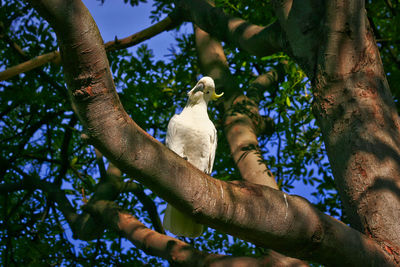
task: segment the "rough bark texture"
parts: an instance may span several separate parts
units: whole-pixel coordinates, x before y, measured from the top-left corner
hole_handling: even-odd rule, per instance
[[[354,266],[394,266],[393,258],[371,239],[346,225],[320,212],[302,198],[288,195],[268,187],[249,183],[228,183],[209,177],[175,154],[138,127],[126,113],[120,103],[113,83],[101,37],[93,20],[84,5],[79,0],[31,0],[41,14],[47,18],[57,34],[64,66],[65,76],[75,108],[91,142],[109,159],[124,172],[132,177],[136,177],[157,194],[187,214],[191,214],[199,222],[264,247],[268,247],[297,258],[307,259],[329,265]],[[320,120],[323,129],[338,184],[364,178],[361,182],[375,182],[380,177],[390,177],[386,181],[395,183],[393,174],[397,170],[398,154],[394,146],[397,142],[398,124],[393,122],[394,113],[384,114],[392,110],[386,101],[387,92],[375,89],[359,91],[349,87],[355,101],[350,106],[363,104],[354,119],[331,115],[336,104],[341,105],[334,99],[324,97],[325,91],[336,93],[338,88],[327,83],[323,92],[316,91],[316,106],[327,112],[322,114]],[[358,215],[372,225],[371,219],[382,220],[388,228],[381,231],[371,228],[369,233],[373,238],[380,234],[389,244],[387,251],[393,251],[398,238],[396,226],[392,222],[399,218],[396,214],[399,200],[394,193],[389,190],[398,188],[396,184],[385,190],[385,194],[377,194],[375,190],[366,190],[367,200],[374,199],[375,203],[388,205],[383,210],[393,212],[388,216],[375,209],[373,214],[363,213],[365,209],[357,209]],[[383,137],[381,142],[372,143],[351,133],[343,130],[342,126],[351,126],[353,131],[365,137],[364,116],[367,115],[381,115],[385,119],[372,122],[377,128],[367,128],[374,130],[372,137]],[[364,150],[349,151],[345,146],[340,153],[333,155],[331,151],[333,142],[350,135],[347,146]],[[374,105],[364,105],[364,97],[354,93],[376,92],[378,103]],[[327,81],[331,82],[336,68],[330,69],[321,64],[317,75],[316,85],[320,84],[323,77],[318,74],[329,71]],[[381,176],[376,176],[376,170],[372,169],[373,164],[379,164],[379,168],[383,167]],[[340,163],[346,171],[344,177],[337,174]],[[346,187],[350,191],[345,193],[352,197],[352,192],[361,189]],[[343,119],[343,124],[331,124],[338,119]],[[330,138],[329,131],[333,131],[338,138]],[[378,158],[371,155],[366,156],[369,151],[375,152]],[[380,84],[379,80],[372,79],[371,84]],[[393,232],[392,236],[387,236],[385,230]],[[388,153],[384,153],[382,148],[390,148]],[[386,168],[383,163],[389,164],[391,168]],[[360,142],[366,147],[356,146]],[[349,156],[347,160],[342,160],[343,156]],[[363,161],[367,164],[358,168]],[[341,20],[338,25],[347,20]]]
[[[275,12],[280,23],[286,42],[283,48],[285,52],[289,54],[302,68],[307,74],[311,80],[313,79],[318,51],[319,51],[320,39],[322,34],[321,29],[321,25],[324,21],[322,4],[327,1],[307,0],[300,1],[286,0],[271,1],[275,8]]]
[[[294,25],[312,25],[310,20],[304,2],[275,1],[281,24],[288,37],[291,50],[302,65],[306,67],[307,74],[312,78],[315,100],[313,108],[322,131],[333,172],[341,197],[352,226],[375,240],[400,263],[400,153],[399,118],[392,99],[374,38],[368,23],[363,1],[325,1],[325,6],[317,7],[325,17],[319,29],[314,27],[307,32],[301,32]],[[322,37],[317,45],[307,33],[320,31]],[[317,50],[307,49],[317,46]]]
[[[378,241],[390,252],[400,254],[400,121],[391,96],[376,44],[366,16],[362,0],[352,4],[332,2],[327,5],[327,37],[322,45],[325,49],[319,55],[315,84],[315,110],[322,129],[335,179],[352,226]],[[334,9],[344,9],[354,16],[344,14],[331,14]]]

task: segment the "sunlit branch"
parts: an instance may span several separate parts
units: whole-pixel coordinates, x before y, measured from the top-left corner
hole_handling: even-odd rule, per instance
[[[27,61],[31,61],[31,62],[26,66],[31,70],[31,66],[30,64],[34,65],[38,63],[37,61],[41,61],[44,59],[42,58],[34,58],[32,61],[31,60],[30,60],[28,56],[17,43],[12,40],[9,36],[5,35],[1,37],[9,44],[9,45],[15,53],[19,55],[19,57],[23,60]],[[50,85],[56,90],[58,90],[66,99],[67,97],[67,92],[65,87],[59,84],[45,72],[41,69],[36,69],[35,71],[43,81],[44,81]],[[58,61],[54,60],[54,63],[60,64],[60,58],[58,58]],[[50,56],[47,54],[42,56],[47,58]],[[10,70],[11,74],[16,72],[14,70]],[[2,74],[2,72],[1,71],[0,74],[0,78]],[[6,69],[4,72],[8,71]],[[20,73],[15,74],[16,75]],[[2,80],[1,78],[0,81]]]
[[[60,56],[58,51],[54,51],[49,53],[38,56],[30,60],[9,68],[1,72],[0,73],[0,81],[3,81],[11,78],[22,73],[27,72],[31,70],[39,67],[50,62],[55,62],[60,60]]]
[[[171,16],[167,16],[166,18],[151,26],[130,36],[120,39],[115,38],[115,41],[110,41],[104,44],[105,48],[107,52],[121,49],[130,47],[136,45],[157,35],[165,31],[168,31],[178,26],[180,22],[175,19],[171,18]]]
[[[136,45],[157,35],[162,32],[170,30],[174,28],[179,24],[169,16],[168,17],[149,27],[130,36],[126,37],[122,39],[115,38],[115,41],[110,41],[104,44],[106,51],[111,51],[118,50],[130,47]],[[50,62],[59,63],[61,59],[59,51],[54,51],[49,53],[38,56],[32,59],[12,67],[0,72],[0,81],[6,80],[11,78],[17,75],[31,70],[39,67]]]

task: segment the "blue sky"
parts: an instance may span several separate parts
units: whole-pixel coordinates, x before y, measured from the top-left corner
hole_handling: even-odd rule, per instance
[[[104,41],[107,42],[115,39],[115,35],[120,39],[126,37],[144,29],[152,25],[150,18],[153,2],[148,0],[148,3],[141,3],[137,6],[133,7],[129,4],[125,4],[122,0],[114,1],[107,0],[103,5],[100,1],[94,0],[82,0],[89,10],[97,24]],[[164,55],[169,54],[168,48],[175,43],[176,30],[171,30],[173,31],[164,32],[144,42],[143,43],[148,45],[153,51],[156,59],[165,59]],[[180,28],[180,32],[192,32],[191,25],[187,24]],[[136,51],[136,47],[130,47],[129,51]]]

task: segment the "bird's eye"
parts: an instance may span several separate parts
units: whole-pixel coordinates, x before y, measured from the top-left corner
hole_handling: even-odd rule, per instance
[[[209,94],[209,91],[207,91],[206,94]]]

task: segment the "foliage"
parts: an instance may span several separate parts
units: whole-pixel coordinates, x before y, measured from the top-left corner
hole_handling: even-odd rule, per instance
[[[99,179],[99,171],[93,148],[81,139],[82,128],[72,111],[63,80],[61,67],[52,63],[41,70],[34,70],[0,84],[0,185],[7,184],[24,185],[32,177],[61,186],[74,206],[80,208],[83,197],[90,197]],[[334,216],[344,217],[326,157],[319,129],[312,114],[312,97],[308,81],[304,74],[288,56],[281,54],[263,58],[254,58],[227,44],[225,50],[234,77],[245,93],[254,77],[275,68],[279,62],[285,66],[286,75],[278,90],[266,92],[260,104],[261,115],[272,117],[276,125],[274,135],[260,135],[259,140],[265,161],[271,168],[283,190],[292,192],[294,182],[299,181],[314,188],[313,199],[318,208]],[[2,265],[44,265],[91,265],[102,266],[130,264],[134,266],[162,264],[159,259],[145,255],[141,250],[129,246],[114,233],[106,231],[100,239],[89,242],[74,241],[64,217],[47,195],[33,185],[29,185],[29,190],[14,190],[0,195],[0,245]],[[198,65],[193,35],[178,34],[177,43],[166,60],[155,59],[151,51],[145,44],[140,46],[135,55],[126,50],[114,51],[108,55],[119,96],[126,110],[139,125],[158,140],[163,141],[169,118],[185,105],[187,92],[201,74]],[[28,59],[57,49],[55,35],[47,23],[22,0],[0,2],[1,42],[0,56],[1,66],[9,67]],[[389,7],[386,1],[367,1],[369,16],[374,25],[388,79],[398,105],[400,82],[398,40],[400,28],[399,18],[400,8],[398,3]],[[228,253],[234,255],[258,255],[262,251],[255,246],[210,229],[192,243],[196,248],[215,253]],[[267,25],[275,20],[268,1],[254,1],[220,0],[215,3],[230,14],[241,17],[259,25]],[[209,111],[219,131],[219,143],[213,176],[219,179],[229,180],[238,179],[239,175],[231,158],[228,145],[223,135],[221,108],[214,106]],[[121,194],[117,204],[151,227],[147,212],[133,194]],[[153,20],[171,11],[170,1],[154,1]],[[145,191],[159,207],[160,214],[165,203],[148,190]],[[134,6],[146,1],[123,1]],[[22,48],[23,53],[16,48],[15,44]]]

